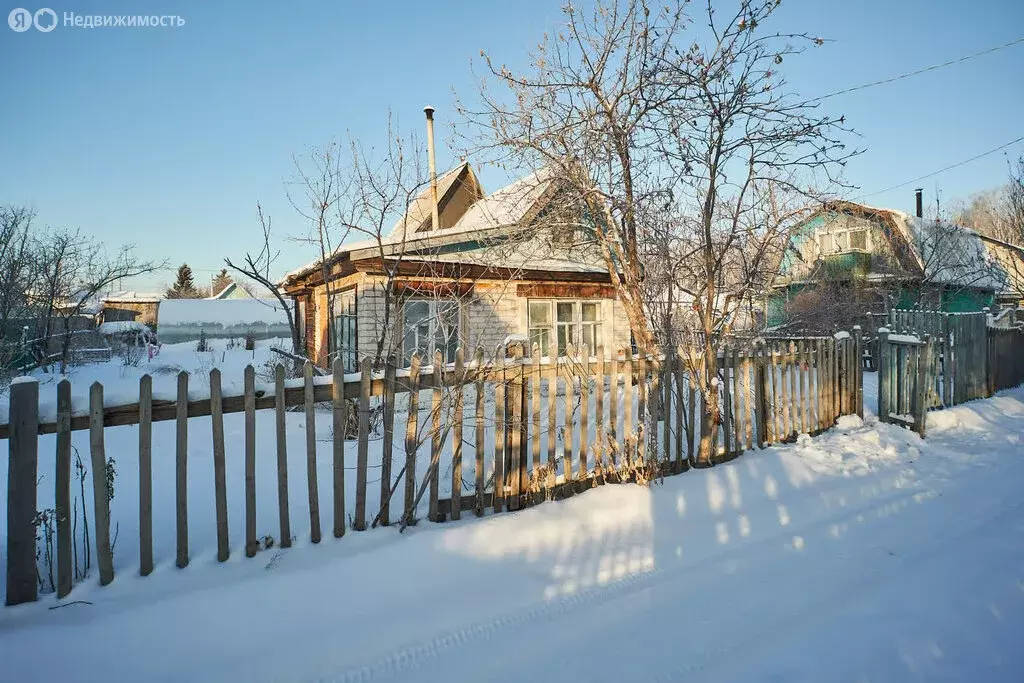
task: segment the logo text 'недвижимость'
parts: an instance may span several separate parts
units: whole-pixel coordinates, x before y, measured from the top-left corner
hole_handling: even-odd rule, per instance
[[[124,27],[157,28],[180,27],[185,25],[185,19],[176,15],[84,15],[73,12],[63,12],[62,23],[63,27],[80,28],[107,28]],[[49,8],[41,8],[34,12],[24,8],[15,8],[8,14],[8,23],[11,30],[21,33],[33,27],[40,32],[47,33],[53,31],[58,26],[58,17],[56,12]]]

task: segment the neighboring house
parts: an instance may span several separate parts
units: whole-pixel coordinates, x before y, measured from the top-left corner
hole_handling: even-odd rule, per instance
[[[1006,276],[1006,286],[996,294],[997,301],[1000,307],[1024,307],[1024,248],[993,238],[979,234],[989,253],[999,264]]]
[[[866,291],[863,303],[871,312],[882,313],[889,309],[918,306],[950,312],[976,311],[995,304],[1000,296],[1009,292],[1011,285],[1004,268],[977,233],[958,226],[893,210],[874,208],[850,202],[838,201],[827,204],[796,227],[783,254],[767,307],[768,326],[785,323],[787,302],[804,292],[818,290],[824,283]]]
[[[153,293],[141,293],[134,291],[123,291],[110,294],[102,298],[102,305],[101,322],[137,321],[146,324],[156,331],[157,327],[160,302],[164,299],[162,295]]]
[[[243,299],[251,299],[253,298],[251,294],[235,282],[231,282],[215,295],[207,298],[210,300]]]
[[[347,371],[355,370],[360,358],[395,354],[405,366],[415,351],[430,357],[439,349],[450,362],[460,346],[470,359],[478,345],[489,355],[511,335],[538,343],[542,355],[564,354],[567,344],[604,345],[606,354],[630,344],[630,327],[591,232],[578,217],[566,219],[557,182],[543,171],[527,176],[486,197],[470,164],[464,163],[438,178],[439,227],[433,226],[429,188],[412,201],[406,214],[384,238],[340,246],[324,263],[318,260],[285,276],[280,285],[296,301],[303,326],[306,354],[324,366],[335,356],[342,358]]]

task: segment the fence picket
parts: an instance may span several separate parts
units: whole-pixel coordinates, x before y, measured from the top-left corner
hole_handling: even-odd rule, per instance
[[[345,440],[348,422],[347,407],[344,397],[344,365],[341,357],[336,357],[332,365],[332,472],[333,494],[333,534],[335,538],[342,538],[346,531],[345,508]]]
[[[315,544],[321,541],[321,528],[319,512],[319,501],[317,475],[317,463],[313,367],[311,362],[307,360],[303,367],[306,456],[306,471],[308,500],[311,534],[311,542]]]
[[[12,382],[8,413],[11,432],[8,440],[7,523],[6,591],[5,605],[14,605],[37,600],[38,594],[36,555],[36,534],[38,462],[39,388],[38,380]],[[102,393],[99,414],[102,420]],[[102,423],[99,434],[102,440]]]
[[[604,349],[603,345],[598,345],[595,352],[596,362],[594,373],[595,391],[595,434],[594,449],[595,473],[601,483],[605,483],[604,466],[604,453],[606,448],[605,415],[604,406],[605,384]]]
[[[139,506],[140,576],[148,576],[153,570],[152,479],[152,377],[145,373],[140,379],[139,424]],[[66,428],[70,430],[71,404],[70,399],[70,383],[66,387]],[[61,439],[58,435],[58,478],[64,470],[60,460],[61,447]],[[58,384],[58,414],[61,415],[61,386]],[[70,466],[70,431],[67,435],[68,462]],[[70,534],[67,539],[70,553]],[[60,510],[58,506],[58,522],[60,522]],[[71,588],[69,579],[67,590]],[[62,596],[58,590],[58,598]],[[60,532],[57,540],[60,542]]]
[[[609,468],[613,473],[617,470],[619,459],[619,438],[620,432],[618,426],[619,375],[619,365],[617,352],[612,348],[608,366],[609,382],[609,418],[608,422],[609,432],[606,438],[608,445],[608,456]]]
[[[502,363],[502,378],[495,382],[495,428],[493,473],[494,489],[492,500],[494,513],[500,513],[503,509],[504,504],[505,484],[503,474],[505,454],[506,430],[506,386],[504,377],[505,369],[505,349],[499,346],[495,355],[496,362],[500,359]]]
[[[372,359],[367,357],[362,360],[358,404],[358,438],[356,472],[356,493],[355,510],[351,527],[358,532],[366,529],[366,496],[368,468],[368,446],[370,431],[369,419],[372,372]]]
[[[58,598],[66,596],[71,591],[73,582],[72,559],[71,501],[70,492],[71,468],[71,453],[72,449],[70,425],[72,408],[70,382],[65,378],[57,385],[57,424],[56,447],[55,503],[57,548],[57,592]],[[144,470],[151,483],[147,462],[143,462],[142,431],[140,418],[140,552],[145,543],[141,543],[145,530],[145,517],[142,500],[147,494],[142,480]],[[140,379],[140,411],[142,402],[142,383]]]
[[[584,344],[581,348],[582,365],[578,366],[581,370],[580,374],[580,438],[579,471],[578,478],[585,482],[589,474],[588,453],[589,441],[588,437],[589,425],[589,396],[590,392],[589,369],[589,348]]]
[[[531,349],[531,359],[532,369],[530,377],[531,395],[531,436],[530,440],[532,460],[533,479],[537,479],[541,466],[541,378],[540,351],[539,344],[534,342]]]
[[[452,467],[450,516],[452,520],[461,520],[461,505],[463,457],[462,451],[464,398],[463,389],[465,382],[464,351],[460,348],[456,350],[455,365],[455,380],[457,384],[455,388],[455,399],[453,419],[452,456]]]
[[[221,374],[219,369],[214,368],[209,373],[213,451],[216,525],[218,553],[217,558],[220,563],[229,559],[230,549],[227,510],[224,433],[221,393]]]
[[[390,523],[390,510],[392,479],[395,403],[396,359],[394,355],[389,355],[386,361],[385,369],[383,403],[383,427],[384,435],[381,452],[380,495],[380,505],[378,513],[378,523],[387,527]]]
[[[410,360],[409,379],[409,391],[405,440],[405,466],[404,493],[402,525],[415,524],[416,468],[419,444],[418,427],[421,361],[418,353],[414,353]],[[479,464],[480,454],[478,453],[477,491],[478,499],[478,505],[483,486],[479,482],[482,477],[482,465]],[[482,419],[482,400],[478,395],[477,404],[477,420]]]
[[[247,365],[244,371],[244,421],[245,491],[245,553],[247,557],[254,557],[257,551],[255,478],[256,449],[255,438],[256,431],[255,402],[255,372],[253,366]]]
[[[565,483],[573,482],[574,478],[573,460],[575,455],[574,450],[575,402],[575,394],[576,374],[573,368],[574,347],[569,344],[566,354],[566,361],[563,365],[562,372],[564,376],[564,419],[563,442],[563,477]],[[567,486],[566,491],[567,495],[572,495],[572,489]]]
[[[624,353],[623,380],[623,446],[622,467],[629,467],[633,460],[633,453],[632,446],[634,442],[632,420],[632,396],[633,374],[633,359],[631,349],[627,348]]]
[[[275,415],[276,437],[276,457],[278,488],[278,504],[280,537],[279,543],[282,548],[291,547],[290,517],[287,460],[286,413],[285,390],[285,367],[280,363],[275,366]]]
[[[107,585],[114,580],[113,558],[110,542],[110,512],[109,507],[110,493],[107,474],[107,460],[105,455],[103,411],[103,385],[95,381],[90,388],[90,444],[94,503],[95,545],[101,585]],[[181,375],[186,377],[184,401],[187,405],[187,373],[182,373],[179,377],[179,399],[181,399]],[[187,566],[187,527],[185,527],[185,564],[179,563],[179,567]],[[179,467],[179,482],[183,491],[185,482],[181,478],[182,473]],[[178,514],[184,514],[184,510],[179,500]],[[182,548],[179,544],[179,561]]]
[[[523,343],[515,343],[509,346],[512,361],[511,378],[508,395],[508,409],[510,413],[508,441],[508,452],[506,457],[507,471],[506,478],[510,489],[507,498],[508,511],[520,510],[523,490],[523,445],[522,441],[523,421],[523,362]]]
[[[188,539],[187,490],[187,442],[188,420],[187,412],[188,402],[188,373],[182,371],[177,375],[176,432],[176,565],[181,569],[189,564]],[[97,383],[93,387],[99,387],[99,413],[92,421],[94,425],[99,424],[99,438],[102,442],[102,386]],[[96,472],[101,471],[96,469],[96,460],[94,455],[93,466],[95,479]],[[97,525],[99,515],[97,512]]]
[[[483,379],[484,369],[484,352],[482,348],[478,347],[475,354],[476,375],[475,394],[475,489],[476,501],[474,511],[477,516],[482,516],[484,512],[485,469],[485,387]]]

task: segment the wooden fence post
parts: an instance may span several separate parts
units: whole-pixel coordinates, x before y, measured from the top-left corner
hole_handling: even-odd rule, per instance
[[[863,339],[862,330],[859,325],[853,325],[853,332],[854,343],[853,350],[854,360],[853,375],[853,380],[854,394],[853,398],[855,411],[859,418],[863,418],[864,414],[863,405]]]
[[[188,373],[182,370],[177,376],[176,419],[176,567],[185,568],[189,564],[187,498],[187,442],[188,420],[187,410],[188,404]],[[102,405],[99,412],[100,425],[102,423]],[[96,462],[94,458],[93,466],[95,479]],[[102,439],[102,425],[99,432],[101,441]],[[100,387],[101,404],[102,402],[102,387]]]
[[[386,360],[385,370],[383,400],[383,429],[384,433],[381,454],[380,493],[379,523],[384,526],[388,526],[390,522],[390,502],[392,482],[391,478],[393,454],[395,403],[396,367],[397,363],[395,355],[389,355]]]
[[[766,348],[764,341],[760,340],[755,348],[755,419],[757,444],[759,448],[765,448],[769,442],[766,427],[769,422],[767,418],[769,408],[767,403],[766,388],[767,381]]]
[[[57,416],[55,498],[57,545],[57,564],[58,574],[57,595],[60,599],[70,593],[73,585],[73,563],[70,486],[71,474],[71,417],[72,411],[70,382],[66,378],[57,385]],[[143,470],[141,442],[142,434],[140,425],[140,533],[144,533],[144,517],[141,500],[146,491],[141,482]],[[146,477],[150,476],[147,468]]]
[[[10,387],[9,424],[9,460],[8,464],[6,604],[13,605],[37,600],[38,590],[35,555],[35,520],[37,508],[39,390],[37,380],[25,377],[14,380]]]
[[[459,520],[461,516],[461,503],[463,456],[462,452],[465,374],[463,349],[459,348],[456,352],[455,361],[455,398],[453,412],[452,443],[452,470],[450,504],[450,515],[452,520]]]
[[[413,353],[410,361],[409,380],[409,393],[405,442],[406,468],[404,486],[404,498],[402,524],[406,525],[415,524],[416,464],[419,445],[418,429],[419,407],[420,375],[421,359],[419,353]],[[478,398],[478,411],[481,404]]]
[[[953,368],[952,359],[950,337],[951,333],[950,324],[950,315],[947,313],[941,313],[941,346],[942,402],[944,407],[952,407],[952,389],[953,383],[952,366]]]
[[[333,535],[337,538],[343,537],[346,529],[345,508],[345,439],[347,435],[348,423],[347,404],[344,397],[344,364],[340,357],[336,357],[332,366],[332,450],[333,498]]]
[[[321,541],[321,532],[317,472],[316,432],[313,375],[313,364],[307,360],[304,365],[303,371],[304,385],[304,407],[305,423],[308,505],[311,529],[311,541],[315,544]]]
[[[982,367],[981,372],[981,382],[983,397],[991,397],[994,392],[992,389],[992,382],[990,377],[991,369],[991,365],[988,352],[989,348],[989,331],[988,324],[990,309],[984,306],[980,324],[981,342],[979,352]]]
[[[891,393],[891,386],[890,351],[888,339],[890,333],[888,328],[882,327],[877,330],[878,346],[877,373],[878,381],[878,396],[877,400],[878,418],[881,422],[888,422],[890,411],[889,400]]]
[[[140,498],[139,502],[140,538],[140,575],[145,576],[149,575],[153,569],[152,482],[152,461],[151,457],[152,433],[152,378],[148,373],[140,377],[139,422],[139,486]],[[69,395],[68,416],[68,428],[70,428],[70,397]],[[70,432],[68,445],[70,449]]]
[[[932,349],[931,335],[925,334],[921,344],[918,348],[917,359],[914,405],[914,430],[924,439],[926,427],[926,419],[928,408],[927,394],[928,380],[928,371],[930,366]]]
[[[113,581],[114,575],[112,553],[110,542],[109,488],[107,480],[107,461],[105,456],[104,437],[103,386],[98,382],[94,382],[90,388],[90,442],[94,503],[95,543],[101,585],[106,585]],[[187,564],[187,525],[186,530],[185,564]]]
[[[245,552],[247,557],[254,557],[258,548],[256,525],[255,465],[256,459],[255,426],[256,422],[255,411],[255,371],[251,365],[247,365],[244,371],[244,423],[245,489]]]
[[[286,423],[285,386],[285,367],[279,363],[275,369],[276,460],[278,479],[278,498],[280,535],[279,544],[283,549],[291,546],[289,495],[288,484]]]
[[[366,497],[369,431],[369,408],[372,374],[372,359],[368,357],[362,360],[361,369],[360,394],[358,401],[358,433],[356,479],[356,499],[354,516],[352,524],[353,530],[362,531],[366,529]]]
[[[230,549],[227,510],[224,433],[221,386],[221,374],[219,369],[213,368],[209,374],[212,442],[214,473],[216,530],[218,551],[217,556],[219,563],[229,559]]]
[[[433,363],[431,403],[431,461],[426,475],[429,481],[428,519],[433,523],[444,521],[439,510],[439,475],[441,451],[443,447],[441,424],[441,415],[443,408],[443,397],[442,393],[444,366],[444,359],[439,349],[435,350]]]
[[[484,497],[486,484],[485,475],[485,409],[484,352],[483,348],[478,346],[475,353],[475,440],[474,444],[475,470],[475,492],[476,498],[474,513],[478,516],[484,515]]]

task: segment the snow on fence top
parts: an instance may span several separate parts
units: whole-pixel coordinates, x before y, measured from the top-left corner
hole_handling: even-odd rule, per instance
[[[144,332],[149,330],[149,327],[143,323],[138,321],[109,321],[101,324],[98,328],[99,333],[106,336],[120,334],[135,332]]]
[[[288,324],[285,311],[276,299],[230,299],[220,300],[198,299],[169,299],[161,302],[158,321],[161,328],[170,325],[210,324],[228,326],[254,324],[263,325]]]

